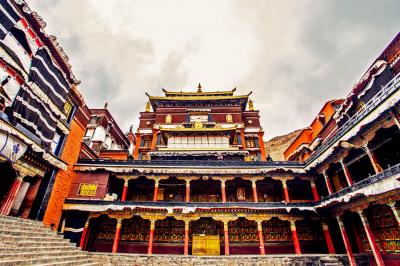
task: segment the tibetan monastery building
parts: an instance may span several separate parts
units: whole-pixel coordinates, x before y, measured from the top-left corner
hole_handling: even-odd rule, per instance
[[[380,266],[399,260],[400,242],[398,203],[400,184],[400,140],[399,105],[400,89],[399,39],[398,35],[372,65],[346,98],[327,102],[310,126],[302,131],[285,152],[286,161],[274,161],[265,151],[259,114],[248,94],[236,94],[236,89],[223,91],[203,91],[200,83],[196,91],[175,91],[163,90],[164,96],[150,96],[144,112],[140,112],[140,124],[135,134],[130,130],[128,137],[134,145],[127,159],[93,157],[79,160],[74,167],[75,176],[72,187],[63,207],[62,226],[65,235],[85,250],[95,252],[154,254],[208,255],[277,254],[348,254],[345,262],[355,266],[361,255]]]

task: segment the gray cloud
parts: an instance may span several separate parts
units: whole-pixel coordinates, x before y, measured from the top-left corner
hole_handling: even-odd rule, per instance
[[[74,72],[82,82],[80,88],[90,108],[101,107],[107,100],[113,114],[123,130],[127,130],[130,124],[137,125],[137,118],[146,101],[145,91],[156,95],[161,94],[161,88],[182,90],[187,89],[193,90],[200,81],[206,89],[230,89],[237,86],[240,94],[252,90],[256,105],[261,111],[261,118],[267,139],[308,125],[326,100],[345,97],[352,86],[397,33],[399,22],[400,1],[265,1],[227,0],[213,1],[209,0],[199,1],[176,0],[166,1],[122,1],[91,0],[47,1],[43,0],[30,3],[32,9],[37,10],[47,23],[46,31],[57,36],[70,57]]]

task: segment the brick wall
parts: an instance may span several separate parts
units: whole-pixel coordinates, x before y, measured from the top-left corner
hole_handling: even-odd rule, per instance
[[[73,179],[74,175],[73,168],[74,164],[77,162],[81,147],[82,140],[86,129],[83,125],[78,122],[76,118],[74,118],[71,127],[70,133],[67,139],[61,158],[68,165],[67,170],[59,170],[56,176],[55,181],[46,212],[43,221],[44,224],[47,225],[56,224],[55,228],[57,228],[60,221],[62,211],[62,207],[65,199],[68,196]]]

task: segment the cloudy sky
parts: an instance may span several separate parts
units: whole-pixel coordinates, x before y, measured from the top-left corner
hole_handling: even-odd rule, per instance
[[[245,94],[252,90],[256,108],[260,110],[265,139],[308,126],[325,101],[346,96],[354,84],[400,29],[400,1],[384,0],[328,1],[206,0],[197,1],[185,0],[64,0],[37,0],[30,3],[31,8],[39,13],[47,23],[46,31],[57,36],[69,56],[75,74],[81,81],[80,90],[91,108],[101,108],[107,100],[112,113],[124,131],[128,131],[130,124],[137,125],[139,112],[144,110],[146,99],[145,92],[155,95],[162,95],[161,88],[172,90],[195,90],[199,81],[205,90],[226,90],[238,87],[238,93]]]

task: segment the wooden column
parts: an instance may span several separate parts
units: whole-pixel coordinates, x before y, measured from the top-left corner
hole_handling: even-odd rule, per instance
[[[151,149],[152,151],[155,150],[157,143],[158,134],[158,130],[157,129],[153,129],[153,135],[151,145]]]
[[[224,179],[222,179],[220,180],[221,184],[221,190],[222,202],[225,203],[226,201],[226,180]]]
[[[328,176],[326,171],[324,171],[323,174],[327,188],[328,192],[329,195],[333,194],[333,192],[331,184]]]
[[[319,201],[320,199],[316,186],[315,182],[314,180],[310,180],[311,190],[312,188],[313,197],[314,201]]]
[[[154,202],[157,201],[158,194],[159,180],[160,179],[154,179],[155,183],[153,195],[153,200]]]
[[[185,202],[190,202],[190,182],[191,180],[189,179],[184,180],[186,181],[186,185],[185,196]]]
[[[284,195],[284,198],[287,203],[290,203],[289,190],[288,192],[287,183],[287,179],[282,179],[281,181],[282,183]]]
[[[86,239],[87,237],[87,233],[89,225],[90,219],[90,214],[86,221],[83,229],[80,241],[80,245],[78,246],[82,249],[80,250],[84,250],[85,246]]]
[[[370,227],[367,219],[364,214],[363,210],[359,210],[358,213],[360,217],[366,233],[368,240],[374,256],[376,264],[379,266],[385,265],[384,264],[378,245]]]
[[[348,184],[348,186],[352,186],[353,182],[352,178],[347,166],[344,162],[342,158],[339,162],[340,162],[341,166],[345,176],[346,180]]]
[[[19,190],[24,177],[25,176],[19,175],[14,181],[8,193],[6,198],[3,202],[0,210],[0,214],[3,215],[9,215],[11,208],[16,198],[17,194]]]
[[[380,173],[382,170],[382,169],[377,160],[375,156],[371,150],[369,149],[367,145],[362,146],[364,147],[365,151],[367,154],[373,167],[376,174]]]
[[[225,255],[229,255],[229,238],[228,225],[228,221],[223,221],[224,229],[224,245]]]
[[[189,255],[189,230],[190,220],[184,220],[185,224],[184,235],[184,255]]]
[[[129,179],[124,179],[124,183],[121,199],[121,201],[124,201],[122,202],[126,201],[127,193],[128,189]]]
[[[328,225],[327,223],[323,222],[322,225],[323,232],[325,237],[325,239],[327,246],[329,254],[334,254],[336,253],[335,250],[332,240]]]
[[[139,155],[141,140],[141,134],[139,133],[137,133],[136,136],[135,149],[133,155],[134,160],[139,160]]]
[[[150,230],[149,234],[148,249],[148,255],[152,255],[153,246],[154,232],[155,228],[155,224],[156,220],[150,220]]]
[[[244,128],[240,129],[240,130],[242,146],[242,150],[246,150],[247,149],[246,144]]]
[[[261,161],[266,161],[266,154],[265,147],[263,139],[264,132],[260,131],[259,133],[258,131],[258,139],[260,150],[261,157]]]
[[[117,219],[116,231],[115,233],[113,245],[112,249],[112,253],[117,253],[118,249],[119,242],[120,240],[120,236],[122,221],[122,219]]]
[[[387,203],[390,207],[394,215],[399,226],[400,228],[400,216],[397,209],[396,208],[395,204],[397,203],[394,201],[392,202]]]
[[[396,114],[392,111],[391,112],[392,116],[394,121],[398,128],[399,130],[400,128],[400,123],[399,119]]]
[[[252,186],[253,196],[253,200],[254,202],[258,202],[258,197],[256,183],[257,180],[251,180]]]
[[[262,227],[262,221],[258,220],[257,223],[258,236],[259,242],[260,255],[265,255],[265,247],[263,234]]]
[[[301,250],[300,245],[296,228],[295,221],[296,220],[291,220],[290,223],[290,228],[292,233],[292,237],[295,253],[297,255],[301,255]]]
[[[341,233],[344,244],[349,260],[351,266],[357,266],[355,258],[349,241],[348,236],[346,231],[342,220],[340,216],[337,216],[336,218],[338,222],[340,231]]]

